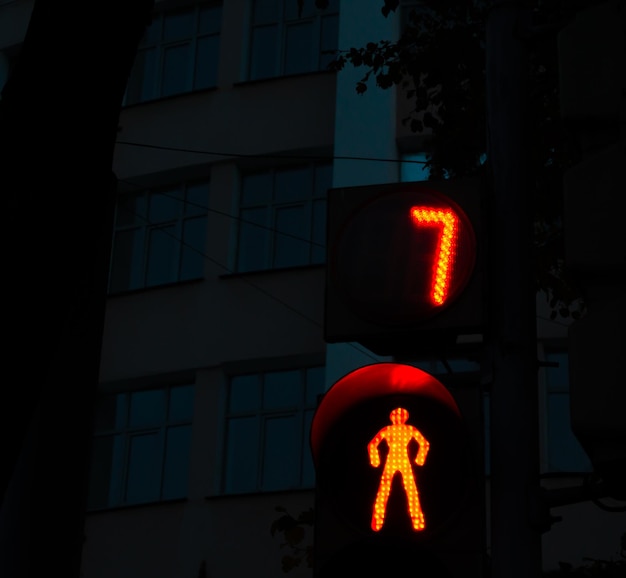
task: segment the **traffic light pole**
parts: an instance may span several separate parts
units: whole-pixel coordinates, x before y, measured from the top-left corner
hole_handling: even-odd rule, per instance
[[[488,17],[486,32],[486,71],[488,143],[488,160],[492,173],[492,197],[490,205],[491,239],[490,321],[489,336],[491,359],[490,423],[491,465],[490,506],[491,515],[490,532],[492,571],[493,578],[535,578],[541,575],[541,533],[536,524],[539,507],[539,461],[538,448],[536,322],[533,261],[532,256],[532,196],[530,192],[527,156],[527,85],[528,61],[526,45],[530,14],[523,2],[495,0]]]

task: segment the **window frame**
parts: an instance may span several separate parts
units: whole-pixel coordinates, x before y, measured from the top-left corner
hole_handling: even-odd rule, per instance
[[[89,488],[88,511],[97,511],[155,503],[184,500],[188,497],[194,405],[195,401],[195,384],[189,381],[164,386],[141,389],[99,393],[95,414]],[[129,484],[131,480],[133,461],[131,452],[133,439],[141,436],[157,436],[159,456],[158,472],[158,496],[145,499],[129,499]],[[184,482],[185,491],[168,496],[166,488],[168,468],[168,433],[177,428],[187,428],[189,437],[188,453],[186,458],[187,470]],[[163,392],[163,406],[160,419],[150,424],[132,424],[132,410],[133,396],[149,393]],[[94,480],[98,473],[97,450],[98,440],[103,440],[108,438],[112,439],[111,462],[104,468],[107,473],[108,489],[106,503],[96,501],[98,497],[93,495],[95,486]],[[173,390],[181,391],[186,388],[191,395],[188,413],[183,417],[171,416]],[[98,410],[103,407],[107,399],[112,400],[122,410],[114,415],[115,423],[110,427],[98,427]],[[174,466],[172,471],[181,469]]]
[[[208,229],[209,200],[211,184],[209,176],[202,178],[184,180],[168,185],[140,189],[136,191],[120,193],[117,198],[109,272],[109,282],[108,293],[112,295],[204,279],[204,266]],[[171,264],[170,278],[162,281],[149,281],[151,256],[155,254],[164,254],[151,245],[157,231],[162,231],[164,235],[161,239],[173,253],[169,256],[176,261]],[[152,202],[160,196],[170,197],[179,204],[178,211],[161,220],[151,220]],[[198,247],[187,241],[185,235],[191,232],[191,221],[201,221],[201,241]],[[203,187],[205,198],[202,204],[192,197],[190,191]],[[194,272],[186,274],[184,270],[185,259],[194,258],[197,263],[193,266]],[[124,252],[124,235],[130,236],[130,252]],[[123,210],[129,211],[128,216],[123,218]],[[123,283],[117,279],[126,276]],[[131,208],[134,199],[136,208]],[[174,192],[174,196],[167,194]],[[174,228],[173,232],[168,230]]]
[[[314,7],[313,0],[305,0],[305,10],[307,1],[312,7],[300,17],[295,14],[289,14],[297,4],[291,0],[277,0],[278,5],[276,15],[270,18],[257,20],[255,16],[257,0],[251,0],[250,5],[248,41],[249,45],[246,73],[247,80],[256,81],[295,75],[315,73],[326,71],[326,66],[332,59],[331,55],[326,56],[323,52],[327,50],[336,50],[338,46],[338,32],[339,4],[338,0],[332,0],[328,8],[321,10]],[[288,70],[288,32],[290,28],[300,26],[304,24],[312,24],[309,38],[311,42],[311,61],[304,69]],[[257,52],[254,38],[256,29],[275,27],[273,57],[273,72],[268,73],[260,72],[255,72],[255,61],[254,56]],[[323,47],[323,23],[332,19],[336,19],[333,47]]]
[[[325,364],[312,363],[295,367],[281,367],[256,371],[239,372],[228,375],[224,405],[222,464],[219,482],[219,495],[226,496],[290,491],[311,490],[315,487],[315,475],[309,449],[309,437],[310,423],[317,406],[318,400],[325,388]],[[265,426],[270,420],[295,416],[298,432],[296,453],[297,467],[292,472],[291,480],[282,485],[267,481],[268,465],[264,458],[269,449],[265,444],[267,438]],[[242,456],[243,452],[237,451],[240,446],[228,437],[234,420],[253,419],[256,435],[252,437],[256,443],[245,457],[252,459],[254,474],[245,477],[246,487],[239,486],[244,476],[236,473],[237,465],[230,462],[233,455]],[[279,407],[263,407],[263,399],[268,375],[298,373],[298,403]],[[257,406],[234,410],[231,406],[234,379],[256,379],[258,388]],[[309,372],[320,372],[313,382],[308,380]],[[293,465],[294,459],[288,462]]]
[[[157,7],[151,22],[139,44],[134,64],[129,77],[124,102],[125,107],[204,90],[215,89],[218,84],[222,26],[222,13],[223,5],[222,1],[208,0],[204,2],[193,2],[166,9]],[[188,46],[191,58],[186,59],[186,84],[184,88],[178,88],[171,92],[167,91],[165,85],[165,61],[167,49]],[[205,82],[197,81],[198,67],[201,58],[198,52],[198,45],[207,38],[217,38],[217,49],[213,57],[215,75]],[[192,13],[193,21],[193,32],[189,35],[169,39],[165,38],[165,22],[168,17],[173,17],[186,13]],[[217,30],[201,31],[201,14],[204,9],[218,10],[217,20],[219,24]],[[146,85],[146,71],[141,69],[144,53],[148,54],[152,50],[155,58],[152,72],[154,76],[150,89]],[[158,27],[158,38],[149,38],[152,26]],[[144,95],[144,90],[150,94]]]
[[[311,162],[303,164],[280,166],[244,172],[241,177],[238,212],[238,224],[234,251],[233,268],[236,273],[246,273],[323,265],[325,261],[327,214],[327,193],[332,184],[332,162]],[[288,172],[308,170],[311,185],[306,193],[287,200],[277,199],[277,180],[286,177]],[[278,216],[282,210],[301,208],[308,227],[308,233],[305,237],[300,231],[293,233],[279,229]],[[283,240],[287,242],[289,238],[306,244],[306,257],[292,263],[282,264],[277,254]],[[264,177],[271,179],[271,187],[268,198],[257,201],[246,201],[246,180]],[[247,256],[246,251],[251,245],[246,243],[244,235],[262,236],[264,245],[261,251],[255,243],[256,256]],[[263,223],[249,219],[248,214],[255,211],[267,211]],[[324,171],[328,171],[328,179],[320,184],[320,176]],[[256,262],[248,264],[247,259]]]

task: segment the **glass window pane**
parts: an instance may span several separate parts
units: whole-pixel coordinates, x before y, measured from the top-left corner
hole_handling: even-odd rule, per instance
[[[314,196],[320,198],[327,198],[328,189],[332,187],[332,164],[325,164],[323,165],[319,165],[315,167],[315,177]]]
[[[326,262],[326,219],[327,213],[326,200],[318,200],[313,203],[312,247],[311,250],[311,262],[314,264],[320,264]]]
[[[314,414],[314,410],[308,410],[304,412],[304,433],[302,441],[302,477],[301,482],[303,487],[313,487],[315,484],[315,473],[310,446],[310,431],[312,419]]]
[[[168,499],[184,498],[187,495],[189,474],[189,466],[191,442],[191,426],[180,426],[178,427],[172,427],[167,430],[165,461],[163,480],[162,499]]]
[[[161,36],[162,16],[156,16],[151,23],[146,29],[142,40],[140,45],[154,44],[160,40]]]
[[[229,401],[229,412],[235,413],[240,412],[257,411],[261,406],[261,383],[259,375],[254,374],[252,375],[245,375],[235,376],[231,379]]]
[[[322,16],[321,23],[321,34],[319,62],[318,66],[319,70],[326,70],[329,64],[337,55],[333,52],[337,50],[338,36],[338,15]]]
[[[130,413],[129,426],[132,428],[139,428],[160,426],[163,422],[165,418],[165,410],[166,394],[165,390],[160,389],[158,390],[152,390],[136,392],[132,393],[130,399]]]
[[[158,500],[160,496],[162,443],[160,434],[155,433],[130,436],[128,473],[125,499],[127,503],[139,503]]]
[[[191,38],[194,32],[194,12],[190,11],[185,11],[166,15],[164,19],[163,36],[163,40],[168,41],[182,39]]]
[[[285,63],[284,74],[295,74],[307,72],[314,70],[313,59],[312,33],[313,27],[313,22],[301,22],[287,26],[286,33]]]
[[[121,492],[124,464],[124,435],[106,436],[93,438],[88,503],[90,509],[110,507],[118,504],[121,498]]]
[[[269,172],[245,175],[242,181],[242,196],[241,205],[247,207],[255,205],[263,205],[271,202],[273,190],[273,174]]]
[[[201,34],[216,34],[220,32],[221,24],[222,10],[222,6],[214,6],[212,7],[201,7],[199,13],[199,17],[198,32]]]
[[[201,278],[203,276],[206,238],[206,217],[200,217],[186,220],[183,226],[183,237],[182,256],[180,280],[185,280]]]
[[[126,425],[127,413],[126,394],[115,394],[113,395],[104,395],[98,396],[95,412],[94,428],[96,432],[103,432],[118,429],[123,429]]]
[[[273,267],[288,267],[308,264],[310,225],[309,214],[305,206],[278,208],[276,212],[274,256]]]
[[[269,21],[274,21],[278,19],[280,14],[282,0],[255,0],[254,5],[254,11],[253,15],[254,23],[259,23]]]
[[[258,441],[259,433],[257,417],[248,418],[238,418],[229,420],[227,436],[227,449],[225,475],[225,491],[230,492],[249,492],[257,490],[258,468]]]
[[[170,395],[168,417],[169,422],[176,421],[191,421],[193,414],[194,386],[192,385],[188,385],[186,386],[178,386],[170,389]]]
[[[151,224],[168,222],[178,218],[182,211],[182,192],[180,188],[151,194],[149,202],[149,213],[148,219]]]
[[[270,26],[257,27],[252,30],[250,66],[250,76],[253,80],[275,76],[278,72],[277,67],[278,30],[277,26],[272,25]]]
[[[308,18],[315,15],[316,9],[314,0],[304,0],[300,7],[300,2],[288,0],[285,1],[285,19],[290,20],[301,18]]]
[[[281,417],[265,419],[264,437],[262,490],[266,491],[295,488],[298,484],[300,457],[299,453],[301,436],[298,428],[299,422],[295,416],[285,416]]]
[[[266,268],[268,263],[269,241],[268,209],[250,209],[248,210],[242,210],[240,214],[240,230],[238,252],[238,271],[247,271]]]
[[[148,248],[148,256],[146,280],[146,285],[151,286],[173,282],[177,281],[178,255],[180,247],[179,235],[174,225],[165,227],[153,228],[149,231]]]
[[[306,370],[306,406],[316,407],[317,405],[318,396],[325,391],[325,368],[322,366],[318,367],[310,368]]]
[[[301,371],[291,371],[269,372],[264,374],[263,401],[263,409],[273,409],[291,407],[295,408],[301,404],[302,396],[302,378]]]
[[[550,471],[573,472],[591,471],[591,465],[589,459],[571,430],[569,400],[569,396],[565,394],[548,394],[547,410],[548,414],[547,420],[548,458]]]
[[[124,291],[139,288],[143,286],[143,230],[135,229],[137,230],[119,231],[115,234],[112,255],[112,265],[110,275],[110,290],[113,292]]]
[[[217,78],[219,58],[219,36],[209,36],[197,39],[194,75],[194,89],[202,89],[217,86]]]
[[[201,182],[188,185],[186,191],[185,213],[187,216],[196,215],[206,215],[208,211],[209,182]]]
[[[313,175],[311,169],[307,168],[301,168],[285,170],[276,173],[275,182],[275,192],[274,197],[276,202],[287,202],[300,201],[311,197],[313,188]]]
[[[190,69],[191,48],[190,44],[169,47],[164,49],[163,76],[161,94],[164,96],[168,96],[191,90],[192,86],[191,82]]]

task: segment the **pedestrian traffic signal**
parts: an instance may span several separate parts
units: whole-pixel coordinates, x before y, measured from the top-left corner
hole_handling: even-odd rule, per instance
[[[330,189],[328,197],[328,225],[325,327],[326,342],[358,341],[378,354],[414,353],[416,345],[436,346],[445,341],[453,341],[459,333],[481,333],[483,323],[482,282],[484,251],[482,236],[481,185],[476,179],[432,181]]]
[[[396,573],[418,573],[422,576],[456,576],[455,567],[462,564],[464,578],[477,576],[484,548],[480,460],[475,458],[468,430],[453,396],[436,378],[414,367],[393,363],[379,363],[357,369],[336,382],[323,397],[313,418],[311,429],[311,448],[317,476],[315,570],[319,578],[338,576],[342,573],[379,572],[381,576]]]

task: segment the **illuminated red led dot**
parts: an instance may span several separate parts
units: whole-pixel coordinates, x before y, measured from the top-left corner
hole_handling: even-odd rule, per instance
[[[430,293],[430,299],[434,305],[439,306],[445,303],[450,289],[457,248],[459,218],[452,209],[435,208],[426,206],[416,206],[411,208],[410,215],[416,226],[436,227],[440,229],[433,267],[433,274]]]

